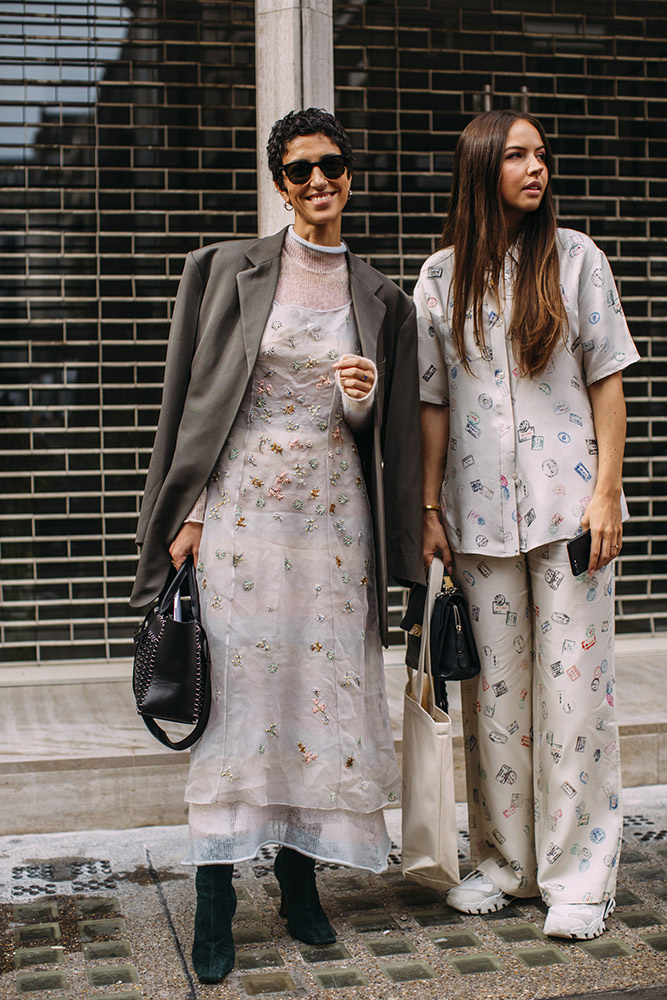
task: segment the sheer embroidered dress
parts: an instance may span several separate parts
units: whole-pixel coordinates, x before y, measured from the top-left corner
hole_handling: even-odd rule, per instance
[[[344,354],[359,353],[344,247],[333,253],[311,247],[288,234],[282,251],[280,279],[251,381],[227,443],[206,492],[189,517],[204,523],[198,570],[204,623],[211,647],[213,667],[213,702],[209,726],[192,752],[186,795],[189,806],[190,846],[186,862],[196,864],[232,862],[252,858],[265,843],[284,844],[316,858],[378,871],[386,867],[389,844],[381,808],[397,798],[400,785],[386,700],[376,604],[371,516],[351,427],[370,419],[370,401],[360,404],[342,394],[331,364]]]

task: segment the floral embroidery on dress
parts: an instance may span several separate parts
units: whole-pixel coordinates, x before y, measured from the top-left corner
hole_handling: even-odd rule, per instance
[[[216,549],[215,554],[217,559],[224,559],[226,556],[226,550],[221,548],[217,548],[219,549]]]
[[[322,717],[321,721],[324,725],[328,725],[330,720],[326,712],[326,706],[324,702],[320,701],[320,693],[319,689],[314,689],[312,703],[313,701],[313,714],[316,715],[320,713]]]
[[[236,650],[231,659],[232,665],[236,667],[242,667],[242,658],[241,654]]]
[[[361,686],[361,680],[360,676],[349,671],[346,672],[340,681],[340,686],[345,687],[349,687],[355,685],[359,687]]]
[[[244,580],[242,586],[244,591],[248,592],[252,590],[254,587],[254,582],[251,580]]]
[[[317,753],[309,751],[303,743],[300,740],[297,745],[299,752],[303,755],[303,759],[306,765],[310,764],[310,762],[318,759]]]
[[[271,723],[265,729],[265,733],[270,736],[276,738],[280,737],[277,728],[277,723]]]

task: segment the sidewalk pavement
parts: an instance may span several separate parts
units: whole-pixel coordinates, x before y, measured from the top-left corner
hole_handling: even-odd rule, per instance
[[[193,869],[180,865],[188,828],[177,826],[0,837],[0,999],[56,1000],[191,1000],[261,996],[281,998],[327,997],[336,1000],[399,1000],[443,997],[464,1000],[576,997],[581,1000],[595,994],[608,1000],[659,1000],[667,995],[667,785],[627,788],[625,795],[626,826],[616,910],[603,937],[587,943],[544,938],[541,931],[545,908],[539,899],[519,901],[497,914],[466,917],[447,908],[442,895],[405,881],[400,874],[400,810],[387,811],[387,820],[394,845],[388,871],[380,875],[328,865],[320,867],[318,878],[323,904],[339,936],[336,944],[322,949],[292,941],[278,912],[279,892],[271,867],[274,849],[264,849],[257,860],[239,865],[234,879],[240,904],[234,922],[237,951],[237,966],[222,985],[202,986],[193,974],[190,962],[194,900]],[[462,875],[468,871],[465,807],[457,805]]]

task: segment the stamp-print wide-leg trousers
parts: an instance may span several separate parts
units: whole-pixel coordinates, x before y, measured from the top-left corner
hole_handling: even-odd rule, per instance
[[[572,577],[564,542],[554,542],[515,557],[497,558],[455,553],[456,578],[468,599],[482,667],[479,677],[462,685],[463,716],[472,861],[509,894],[526,898],[540,893],[547,904],[603,901],[614,894],[622,831],[620,763],[613,662],[614,622],[614,571],[610,565],[592,576]]]

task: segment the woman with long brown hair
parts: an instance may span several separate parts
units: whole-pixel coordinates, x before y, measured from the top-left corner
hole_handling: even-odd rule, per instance
[[[419,329],[422,411],[424,556],[427,564],[439,553],[468,597],[482,668],[478,678],[462,686],[470,835],[475,871],[448,895],[448,904],[466,913],[485,913],[501,909],[515,897],[541,896],[549,908],[544,928],[547,935],[583,938],[599,936],[612,909],[622,829],[618,735],[614,706],[613,635],[613,562],[622,545],[622,523],[628,515],[620,481],[626,428],[621,370],[637,359],[606,257],[584,233],[557,228],[550,185],[554,161],[541,123],[532,116],[507,110],[482,113],[467,126],[456,147],[450,203],[439,251],[425,262],[415,292]],[[590,555],[577,577],[568,560],[567,540],[590,530]]]

